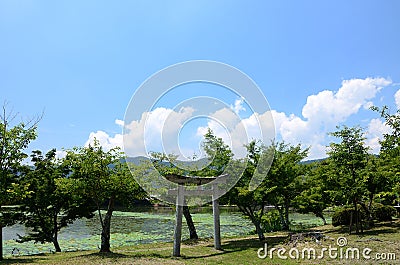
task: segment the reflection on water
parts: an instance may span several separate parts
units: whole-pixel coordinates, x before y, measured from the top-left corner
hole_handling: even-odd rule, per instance
[[[112,247],[155,242],[167,242],[173,240],[173,234],[175,219],[175,214],[174,209],[166,207],[159,207],[155,208],[138,208],[133,212],[124,212],[118,211],[114,212],[112,219],[111,232],[111,243]],[[81,250],[95,249],[99,247],[100,241],[101,226],[97,215],[91,219],[79,219],[67,227],[62,229],[59,235],[59,239],[60,245],[63,251]],[[52,244],[35,244],[31,242],[20,244],[14,241],[18,238],[17,234],[24,235],[29,231],[23,225],[17,224],[13,226],[4,228],[3,232],[4,248],[4,255],[9,256],[14,248],[18,248],[21,255],[49,252],[54,249]],[[235,208],[221,207],[221,233],[222,237],[248,234],[254,229],[249,220],[244,218]],[[212,211],[210,207],[203,207],[191,210],[193,219],[199,236],[202,238],[211,237],[213,233],[213,226]],[[189,233],[185,223],[184,224],[182,234],[182,239],[189,239]]]

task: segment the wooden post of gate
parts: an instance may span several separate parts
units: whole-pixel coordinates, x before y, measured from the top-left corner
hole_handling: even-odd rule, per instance
[[[220,213],[219,209],[218,192],[218,188],[217,184],[213,184],[212,191],[213,189],[212,198],[213,215],[214,223],[214,245],[215,249],[220,250],[222,249],[221,245],[220,228]]]
[[[182,223],[183,207],[184,203],[185,195],[206,196],[212,196],[213,217],[214,221],[214,245],[215,249],[220,250],[222,249],[221,245],[220,226],[220,217],[218,197],[218,184],[222,183],[226,181],[223,177],[227,176],[225,175],[219,176],[218,178],[214,177],[205,178],[203,177],[189,177],[170,174],[165,176],[166,179],[173,182],[178,184],[178,188],[167,191],[169,195],[177,195],[176,204],[176,220],[174,232],[173,257],[180,257],[181,236],[182,228]],[[211,189],[207,190],[203,190],[199,187],[196,189],[185,190],[185,184],[195,185],[200,186],[211,182],[216,180],[213,184]]]
[[[176,205],[176,221],[174,233],[173,255],[173,256],[178,257],[180,256],[181,234],[182,230],[182,216],[183,212],[184,192],[184,186],[179,184],[178,189]]]

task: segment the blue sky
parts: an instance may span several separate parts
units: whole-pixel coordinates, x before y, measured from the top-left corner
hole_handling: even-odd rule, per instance
[[[395,98],[400,87],[399,17],[400,1],[252,1],[144,1],[31,1],[2,0],[0,4],[0,101],[5,101],[23,116],[31,116],[45,111],[38,130],[38,139],[31,143],[29,150],[38,149],[46,151],[52,148],[69,148],[85,144],[91,135],[101,137],[109,146],[121,144],[121,122],[130,99],[137,88],[152,74],[172,64],[190,60],[214,60],[234,66],[248,75],[259,85],[275,114],[278,139],[315,146],[310,159],[323,156],[322,146],[327,145],[331,139],[322,135],[338,124],[361,124],[369,133],[369,144],[376,150],[377,137],[387,129],[375,119],[378,115],[364,108],[372,103],[379,106],[388,104],[393,112],[397,108]],[[187,143],[182,143],[187,149],[198,144],[198,127],[204,127],[208,122],[192,124],[193,128],[185,130]],[[238,96],[215,92],[213,96],[221,98],[233,107]],[[166,99],[157,107],[172,108],[179,97],[175,96],[174,101]],[[332,109],[322,109],[332,103],[342,113],[336,119]],[[179,94],[182,98],[193,95],[189,87]],[[353,99],[350,91],[358,91]],[[244,119],[251,114],[242,112]],[[329,126],[320,120],[331,121]]]

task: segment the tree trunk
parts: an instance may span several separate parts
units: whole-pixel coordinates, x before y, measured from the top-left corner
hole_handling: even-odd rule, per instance
[[[193,222],[192,217],[190,213],[189,208],[187,205],[184,205],[183,208],[183,214],[186,220],[187,225],[189,230],[190,235],[190,239],[198,239],[198,237],[196,229]]]
[[[372,214],[371,205],[372,207],[372,201],[370,201],[368,207],[364,204],[366,203],[360,203],[365,212],[366,212],[367,216],[367,222],[369,227],[373,227],[374,226],[374,222]]]
[[[4,224],[0,223],[0,260],[3,260],[3,234],[2,236],[3,230],[3,225]]]
[[[322,219],[323,221],[323,225],[327,225],[326,219],[325,218],[322,212],[315,212],[314,215],[315,213],[316,217],[318,217]]]
[[[279,213],[279,216],[282,227],[282,230],[287,230],[285,223],[285,220],[283,211],[281,207],[277,206],[275,206],[275,209],[277,209]]]
[[[358,211],[357,202],[355,201],[353,202],[354,208],[354,214],[355,220],[356,234],[360,233],[359,232],[359,220]]]
[[[55,248],[56,253],[57,252],[61,252],[61,247],[60,249],[59,243],[57,238],[54,238],[53,243],[53,244]]]
[[[373,200],[374,194],[370,194],[369,199],[368,210],[371,211]]]
[[[289,205],[285,203],[284,214],[285,215],[284,224],[283,230],[289,230]]]
[[[53,218],[53,244],[55,248],[55,252],[61,252],[61,249],[59,245],[58,238],[58,230],[57,215],[57,211],[55,211]]]
[[[100,252],[104,253],[108,253],[111,252],[110,247],[110,233],[111,219],[114,208],[114,197],[111,197],[109,200],[108,208],[103,220],[102,224],[101,241],[101,245]]]
[[[256,228],[256,232],[258,236],[260,241],[264,241],[265,239],[265,237],[262,229],[261,226],[260,222],[256,221],[258,220],[253,220],[253,224],[254,224]]]
[[[240,210],[245,216],[249,217],[251,221],[254,225],[256,229],[256,232],[258,236],[260,241],[266,240],[265,239],[265,237],[263,231],[261,227],[261,222],[257,220],[254,214],[254,212],[251,208],[251,207],[242,206],[238,205]],[[260,218],[261,220],[261,217]]]
[[[352,232],[353,218],[354,212],[355,211],[351,211],[350,213],[350,217],[349,232],[349,236]]]

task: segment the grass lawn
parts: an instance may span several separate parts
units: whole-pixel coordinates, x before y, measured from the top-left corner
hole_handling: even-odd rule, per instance
[[[284,260],[277,257],[277,251],[273,252],[273,260],[269,257],[262,259],[258,258],[257,249],[264,247],[264,243],[259,241],[256,236],[251,236],[236,238],[224,238],[222,242],[223,251],[214,250],[212,239],[200,240],[196,242],[191,241],[183,242],[181,250],[182,257],[176,258],[171,257],[172,249],[172,243],[164,243],[144,244],[133,247],[125,247],[115,248],[111,254],[101,254],[96,251],[89,251],[67,252],[29,256],[23,256],[6,258],[1,264],[85,264],[213,264],[400,264],[400,220],[391,222],[379,223],[373,229],[365,231],[363,235],[348,235],[346,227],[334,227],[330,225],[317,227],[309,231],[321,231],[325,237],[317,243],[315,239],[307,237],[303,240],[291,241],[288,233],[280,232],[266,234],[266,242],[269,250],[273,248],[287,249],[285,255],[289,258]],[[292,259],[287,255],[290,249],[295,247],[301,252],[305,248],[315,248],[318,257],[323,247],[337,247],[337,237],[346,237],[348,244],[340,248],[345,253],[348,248],[358,248],[360,252],[360,260],[352,259],[330,258],[327,252],[322,259],[302,259],[300,254],[299,260]],[[375,259],[377,253],[383,256],[394,252],[396,260],[390,260],[384,261]],[[366,248],[371,248],[370,260],[363,259],[361,253]]]

